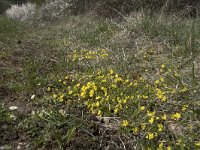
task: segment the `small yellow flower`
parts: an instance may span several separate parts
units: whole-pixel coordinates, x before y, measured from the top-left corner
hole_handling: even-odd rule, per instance
[[[59,102],[63,102],[64,95],[63,94],[59,96]]]
[[[108,81],[105,79],[104,79],[100,82],[105,83]]]
[[[196,142],[195,141],[195,145],[199,147],[200,147],[200,141]]]
[[[98,106],[99,108],[100,103],[98,100],[96,103],[97,108]]]
[[[48,92],[52,90],[51,89],[49,86],[47,89]]]
[[[146,138],[150,140],[154,138],[154,133],[148,132],[146,136]]]
[[[188,107],[188,105],[183,105],[182,110],[182,111],[186,111]]]
[[[145,108],[145,106],[141,106],[140,109],[142,112]]]
[[[160,81],[163,82],[164,82],[164,78],[162,77],[160,77]]]
[[[74,92],[71,90],[69,90],[68,93],[70,95]]]
[[[159,84],[159,82],[161,81],[157,80],[156,79],[155,84]]]
[[[175,120],[177,120],[181,118],[181,114],[180,113],[176,113],[172,115],[171,118]]]
[[[152,111],[147,111],[147,115],[150,117],[155,115],[156,112],[155,111],[151,112]]]
[[[145,99],[148,99],[148,96],[143,95],[142,97]]]
[[[146,124],[142,123],[141,125],[141,129],[144,130],[145,130],[146,126]]]
[[[165,68],[165,64],[163,64],[162,63],[161,68]]]
[[[110,76],[111,75],[115,72],[111,69],[109,71]]]
[[[78,87],[80,87],[80,83],[79,83],[75,85]]]
[[[130,81],[127,79],[126,78],[125,83],[128,83]]]
[[[158,147],[157,150],[163,150],[163,142],[161,142]]]
[[[132,130],[134,134],[138,134],[139,129],[136,127],[132,129]]]
[[[112,84],[111,87],[116,88],[118,87],[114,84]]]
[[[154,120],[154,116],[153,116],[149,119],[149,123],[152,124],[153,124]]]
[[[98,110],[98,116],[102,116],[102,111],[100,110]]]
[[[128,124],[128,120],[123,120],[121,125],[124,127],[128,126],[129,122]]]
[[[166,149],[167,150],[172,150],[171,146],[167,146]]]
[[[98,96],[97,95],[96,100],[98,100],[102,97]]]
[[[57,94],[53,94],[53,98],[57,98]]]
[[[167,118],[167,115],[165,113],[161,118],[164,120],[168,119]]]
[[[118,106],[117,108],[116,106],[114,109],[114,114],[116,114],[119,110]]]
[[[163,126],[162,124],[158,124],[157,127],[158,127],[158,131],[161,132],[162,132],[164,127]]]
[[[94,90],[93,89],[89,91],[91,92],[89,93],[91,98],[92,97],[94,96]]]

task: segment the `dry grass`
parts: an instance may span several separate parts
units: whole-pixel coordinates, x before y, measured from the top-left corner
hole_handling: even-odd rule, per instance
[[[132,15],[123,22],[117,22],[94,18],[90,16],[72,16],[59,22],[55,22],[44,27],[38,26],[34,29],[26,25],[1,17],[0,28],[0,35],[1,39],[0,46],[2,50],[0,54],[1,62],[0,70],[1,74],[0,96],[2,100],[0,111],[2,130],[0,136],[2,140],[0,145],[15,148],[19,146],[23,149],[101,149],[155,149],[161,146],[165,149],[198,149],[199,139],[198,133],[199,129],[199,71],[198,67],[199,61],[199,19],[173,21],[169,18],[161,18],[157,15],[151,16],[140,13]],[[9,110],[9,106],[17,106],[17,110]]]

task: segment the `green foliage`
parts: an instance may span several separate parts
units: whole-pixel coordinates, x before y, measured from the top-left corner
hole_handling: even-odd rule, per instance
[[[60,111],[48,109],[43,109],[43,110],[35,112],[35,113],[21,123],[20,126],[22,128],[29,131],[29,135],[32,139],[32,142],[31,147],[34,148],[48,148],[49,145],[55,146],[58,148],[64,148],[73,137],[73,135],[77,127],[76,120],[73,116],[68,116],[65,112],[64,110],[60,110]]]

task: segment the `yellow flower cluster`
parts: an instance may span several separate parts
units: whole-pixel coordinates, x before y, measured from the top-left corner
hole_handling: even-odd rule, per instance
[[[105,49],[101,49],[99,50],[81,50],[77,51],[79,50],[74,50],[72,56],[71,54],[72,61],[76,61],[87,60],[85,59],[90,60],[94,60],[106,58],[108,57],[108,51]]]
[[[135,78],[133,79],[131,75],[127,76],[122,75],[114,70],[112,69],[106,69],[104,70],[97,70],[92,73],[94,74],[78,74],[74,77],[67,76],[63,79],[59,79],[57,87],[48,87],[47,91],[52,93],[52,99],[55,101],[63,102],[66,104],[73,102],[77,105],[86,107],[89,112],[95,114],[99,116],[119,116],[122,118],[121,127],[122,129],[131,131],[134,135],[142,135],[144,141],[146,142],[151,141],[149,142],[155,141],[159,139],[164,141],[170,139],[165,134],[170,132],[167,125],[170,120],[176,122],[182,119],[183,113],[187,111],[189,105],[185,104],[180,104],[180,106],[174,106],[174,102],[176,105],[176,99],[175,94],[185,91],[187,91],[185,86],[175,87],[174,83],[169,85],[166,81],[167,80],[163,75],[153,82],[153,83],[144,77]],[[81,51],[80,56],[77,52],[73,58],[82,60],[86,58],[85,56],[97,55],[97,52],[89,52]],[[166,70],[167,68],[165,64],[162,64],[160,69]],[[163,143],[157,145],[160,150],[162,146],[163,148]],[[177,113],[173,113],[174,107],[178,108],[177,109]],[[164,148],[170,149],[172,147],[169,146]],[[181,114],[179,111],[182,110]]]
[[[181,114],[180,113],[176,113],[172,115],[171,118],[175,120],[177,120],[181,118]]]

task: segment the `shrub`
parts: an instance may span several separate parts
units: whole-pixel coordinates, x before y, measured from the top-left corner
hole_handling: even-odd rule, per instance
[[[65,14],[65,12],[70,5],[64,0],[48,0],[44,3],[43,3],[39,10],[40,18],[44,20],[51,20],[56,18],[63,17]]]
[[[6,11],[6,13],[8,17],[22,21],[29,22],[31,21],[32,23],[32,20],[36,13],[36,4],[28,3],[20,5],[11,5],[11,8]]]

